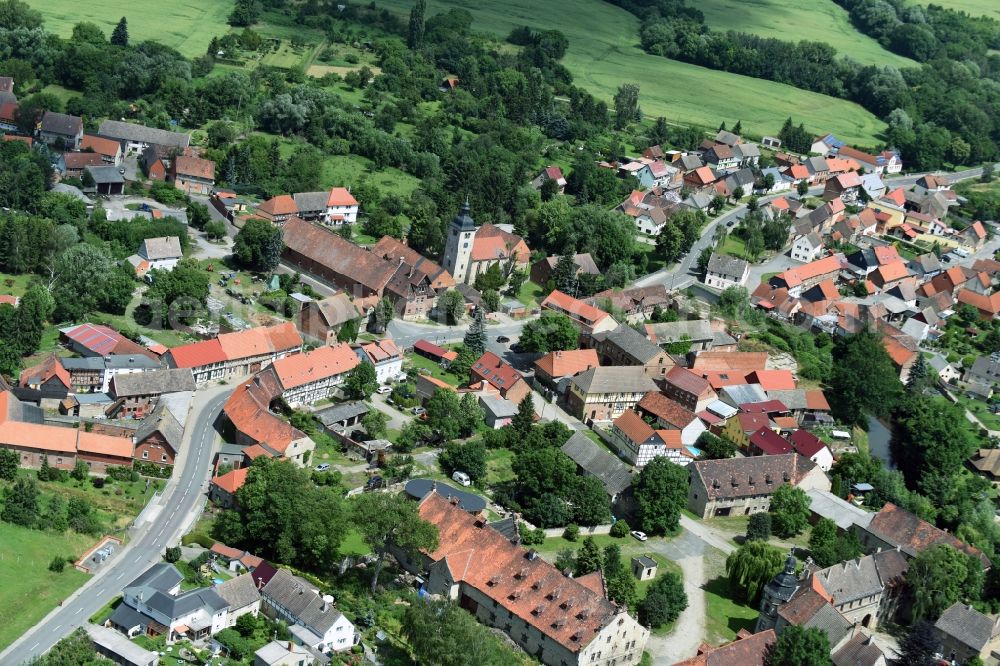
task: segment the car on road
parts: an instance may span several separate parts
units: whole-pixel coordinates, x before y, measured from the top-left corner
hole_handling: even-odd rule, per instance
[[[631,531],[631,535],[638,540],[642,542],[647,541],[648,537],[644,532],[636,530]]]
[[[381,395],[388,394],[386,393],[391,393],[392,389],[393,388],[387,385],[382,385],[377,389],[377,393]]]
[[[415,415],[421,415],[425,414],[427,410],[423,407],[417,406],[418,407],[413,407],[411,411]]]
[[[496,342],[498,343],[505,344],[510,342],[510,337],[501,335],[496,338]]]
[[[323,463],[321,464],[316,466],[315,469],[316,472],[325,472],[329,470],[331,466],[329,463]]]

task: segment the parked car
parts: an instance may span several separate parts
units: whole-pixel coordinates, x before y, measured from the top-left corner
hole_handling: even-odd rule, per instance
[[[379,394],[383,394],[391,393],[392,389],[393,388],[387,385],[381,385],[377,390],[378,395]]]
[[[644,532],[636,530],[631,531],[631,535],[638,540],[642,542],[647,541],[648,537]]]
[[[426,409],[424,407],[419,406],[412,408],[411,412],[415,415],[422,415],[426,413]]]
[[[498,343],[505,344],[510,342],[510,337],[501,335],[496,338],[496,342]]]
[[[469,476],[465,472],[459,471],[455,471],[452,475],[452,479],[457,482],[461,485],[466,487],[471,486],[471,480]]]
[[[315,469],[316,472],[325,472],[329,470],[331,466],[329,463],[323,463],[321,464],[316,466]]]

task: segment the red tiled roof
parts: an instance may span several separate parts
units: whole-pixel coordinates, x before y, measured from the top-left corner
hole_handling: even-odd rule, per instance
[[[250,469],[248,466],[240,469],[233,470],[221,476],[215,477],[211,480],[212,484],[217,486],[231,495],[236,493],[245,483]]]
[[[558,290],[553,290],[543,301],[541,305],[542,309],[550,309],[565,314],[571,318],[584,323],[587,327],[592,327],[606,318],[610,314],[578,299],[572,297]]]
[[[306,434],[276,416],[269,409],[271,402],[281,394],[281,387],[272,368],[268,368],[237,387],[225,404],[223,410],[237,431],[256,443],[263,444],[282,454],[292,442],[307,438]]]
[[[173,348],[168,352],[176,368],[195,368],[213,364],[226,362],[227,357],[221,346],[220,341],[216,338],[188,344]]]
[[[751,634],[743,628],[738,634],[736,640],[717,647],[703,643],[698,649],[698,655],[676,663],[673,666],[764,666],[769,647],[776,642],[776,634],[772,628],[756,634]]]
[[[371,362],[374,365],[384,361],[401,357],[402,353],[391,339],[385,338],[361,346],[362,350]]]
[[[739,411],[750,414],[779,414],[788,413],[788,408],[784,403],[776,399],[772,399],[764,401],[751,403],[744,403],[739,405]],[[783,390],[781,389],[770,389],[773,390]],[[790,390],[794,390],[793,386]]]
[[[77,153],[65,153],[62,157],[67,170],[80,170],[87,166],[101,166],[104,162],[103,158],[99,153],[81,152]]]
[[[807,409],[818,411],[830,411],[830,406],[822,390],[818,389],[805,391]]]
[[[782,390],[792,390],[796,388],[796,383],[794,374],[790,370],[777,369],[773,370],[756,370],[747,374],[746,379],[747,383],[753,383],[760,384],[763,391]]]
[[[631,410],[627,410],[614,421],[614,426],[618,428],[629,440],[637,444],[643,443],[653,437],[655,433],[654,429],[647,423],[642,418],[637,412]]]
[[[175,158],[174,165],[174,170],[176,174],[186,176],[191,176],[213,181],[215,177],[215,163],[211,160],[190,156],[181,155]]]
[[[518,382],[523,380],[522,375],[511,365],[501,359],[493,352],[487,351],[472,365],[470,372],[475,379],[482,380],[501,391],[507,391]]]
[[[674,366],[669,370],[665,376],[665,381],[673,386],[686,393],[699,397],[706,396],[714,392],[708,381],[687,369],[679,366]]]
[[[806,281],[822,275],[839,271],[841,267],[839,258],[835,256],[829,256],[822,259],[800,266],[795,267],[777,275],[776,277],[783,280],[789,288],[795,287]],[[840,199],[834,199],[832,204]]]
[[[770,420],[768,414],[763,412],[752,413],[740,412],[737,417],[741,430],[745,433],[751,433],[756,431],[763,427],[767,427]]]
[[[661,421],[674,427],[680,429],[687,427],[690,423],[697,419],[696,415],[675,401],[658,392],[649,392],[643,396],[637,405],[637,409],[652,415]]]
[[[582,349],[578,350],[554,351],[549,353],[535,361],[534,365],[553,378],[570,377],[600,365],[596,350],[592,349]]]
[[[420,503],[419,512],[421,518],[437,527],[439,535],[439,544],[436,550],[428,554],[434,563],[445,559],[457,581],[469,585],[572,653],[576,653],[589,644],[599,632],[623,613],[591,586],[565,576],[551,564],[540,558],[528,558],[525,550],[513,544],[505,537],[485,524],[482,518],[474,516],[454,505],[439,493],[428,493]]]
[[[121,145],[118,141],[94,135],[84,134],[80,143],[81,150],[91,149],[95,153],[113,158],[117,156],[121,149]]]
[[[803,429],[797,429],[787,439],[798,453],[810,458],[826,448],[826,444],[821,440],[810,432]]]
[[[323,346],[309,352],[290,355],[274,361],[273,366],[283,389],[287,390],[347,373],[361,362],[348,344],[342,343],[334,346]]]
[[[71,386],[71,378],[69,373],[64,367],[57,356],[53,353],[48,356],[40,363],[26,369],[20,374],[19,383],[22,387],[41,384],[53,377],[57,378],[68,390]]]
[[[291,195],[285,194],[275,196],[259,205],[257,210],[273,216],[296,214],[298,210],[294,200]]]
[[[958,539],[951,534],[940,529],[892,503],[886,503],[880,511],[876,513],[867,527],[868,531],[894,546],[899,545],[903,551],[912,556],[938,544],[945,544],[981,559],[986,567],[990,565],[989,559],[978,549]]]
[[[766,455],[778,455],[791,452],[793,450],[791,445],[783,438],[772,430],[766,427],[761,427],[750,436],[749,441],[751,446],[761,451]]]

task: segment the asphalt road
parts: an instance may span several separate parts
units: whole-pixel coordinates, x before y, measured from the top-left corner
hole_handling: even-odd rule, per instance
[[[670,290],[683,289],[699,279],[696,262],[703,249],[714,245],[714,233],[719,224],[726,225],[730,222],[740,219],[746,214],[746,204],[742,204],[713,220],[707,224],[689,252],[678,263],[637,279],[634,284],[640,287],[658,284],[666,285]],[[921,177],[926,174],[920,173],[885,179],[886,185],[893,188],[911,186]],[[978,168],[946,174],[952,183],[977,177],[982,173],[982,168]],[[758,197],[761,205],[783,196],[796,196],[793,191],[779,193]],[[809,190],[809,196],[817,196],[823,193],[824,187],[814,187]]]
[[[398,345],[410,349],[418,339],[424,339],[438,345],[462,341],[468,328],[468,324],[457,326],[447,326],[431,324],[424,324],[394,320],[389,323],[387,332]],[[509,354],[510,345],[518,340],[522,330],[530,319],[514,321],[505,321],[501,323],[487,325],[487,349],[503,357]],[[510,343],[497,343],[497,338],[502,336],[510,338]]]
[[[219,387],[196,394],[188,419],[181,451],[172,477],[159,500],[159,508],[150,511],[149,521],[134,527],[131,541],[110,560],[81,588],[0,655],[0,664],[11,665],[23,664],[47,651],[59,640],[87,622],[88,618],[121,593],[123,587],[160,559],[166,547],[176,543],[190,521],[198,513],[205,500],[216,436],[213,424],[233,387]]]

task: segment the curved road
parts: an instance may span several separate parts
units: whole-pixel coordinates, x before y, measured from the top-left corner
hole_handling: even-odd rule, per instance
[[[141,516],[145,520],[149,511],[149,520],[134,529],[131,541],[108,561],[98,572],[70,597],[0,654],[0,664],[10,665],[22,664],[50,649],[59,640],[87,622],[88,618],[121,593],[122,588],[153,564],[160,561],[166,547],[175,543],[205,502],[216,438],[216,432],[213,425],[233,387],[228,386],[199,391],[194,397],[173,476],[155,506],[151,505]]]

